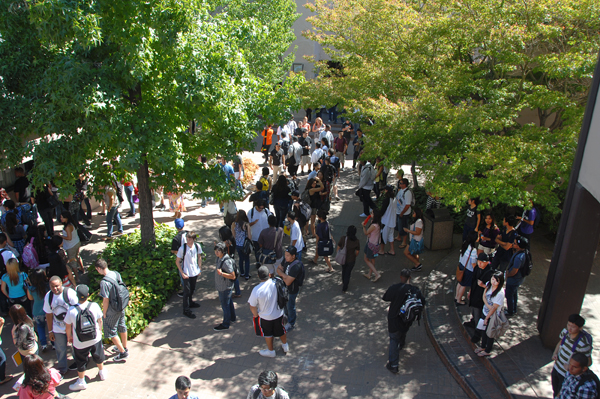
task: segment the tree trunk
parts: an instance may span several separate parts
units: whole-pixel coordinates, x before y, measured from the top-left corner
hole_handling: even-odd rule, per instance
[[[415,188],[419,187],[416,171],[416,161],[412,161],[411,166],[411,171],[413,182],[413,188]]]
[[[144,156],[144,161],[140,166],[137,172],[139,205],[141,240],[142,245],[148,245],[155,246],[155,238],[154,223],[152,209],[152,195],[149,184],[149,173],[147,161]]]

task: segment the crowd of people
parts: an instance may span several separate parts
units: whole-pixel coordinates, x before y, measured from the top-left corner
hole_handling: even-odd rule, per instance
[[[216,261],[214,281],[224,318],[213,330],[226,332],[237,319],[234,298],[241,298],[240,280],[250,281],[254,273],[259,280],[248,298],[255,334],[265,340],[266,348],[259,351],[260,356],[277,357],[274,337],[279,339],[284,355],[290,351],[288,335],[297,325],[297,299],[303,287],[307,266],[323,262],[329,274],[335,271],[332,259],[341,266],[341,291],[349,292],[352,272],[362,249],[366,271],[361,275],[375,284],[383,276],[376,266],[377,257],[395,257],[399,248],[412,266],[399,272],[400,283],[390,286],[381,299],[390,303],[388,311],[389,354],[386,366],[391,373],[399,373],[399,354],[405,345],[406,335],[413,322],[418,320],[426,301],[420,290],[411,283],[411,275],[424,269],[420,258],[424,250],[424,212],[416,203],[416,197],[400,168],[395,185],[388,184],[389,166],[380,158],[369,160],[361,156],[366,144],[360,127],[346,119],[336,137],[319,116],[312,125],[307,117],[297,123],[292,119],[280,126],[267,125],[260,135],[264,167],[247,197],[252,205],[250,211],[238,210],[234,201],[219,203],[219,212],[225,219],[213,248]],[[105,354],[101,341],[102,334],[113,342],[113,361],[125,361],[128,356],[125,311],[115,298],[124,285],[118,273],[110,270],[101,258],[94,265],[103,278],[100,292],[102,307],[87,301],[90,289],[80,281],[84,267],[78,252],[86,237],[81,223],[91,226],[91,211],[84,174],[76,183],[77,192],[65,203],[58,200],[56,188],[50,183],[32,197],[22,168],[16,169],[15,202],[5,196],[1,221],[0,246],[2,281],[0,302],[13,321],[13,342],[23,356],[24,377],[19,389],[33,397],[41,392],[53,395],[57,384],[68,370],[76,370],[79,376],[70,387],[71,391],[86,389],[85,373],[90,355],[97,365],[100,380],[106,379]],[[529,241],[540,216],[533,204],[519,216],[506,214],[499,229],[491,212],[481,213],[479,198],[468,198],[454,295],[456,306],[470,305],[472,319],[466,325],[479,357],[491,356],[498,324],[518,313],[518,291],[532,266]],[[573,314],[560,337],[552,379],[555,396],[567,398],[585,390],[597,389],[590,367],[592,337],[583,331],[583,317]],[[197,232],[186,230],[182,214],[185,209],[183,193],[168,193],[177,231],[171,246],[181,283],[182,315],[194,320],[200,304],[193,300],[206,249],[197,242]],[[350,168],[358,179],[356,195],[363,205],[361,228],[365,242],[361,247],[357,226],[350,225],[339,239],[334,238],[329,219],[332,202],[340,200],[338,189],[341,173]],[[134,180],[127,178],[102,187],[107,229],[105,240],[124,232],[119,209],[125,192],[130,210],[125,216],[136,217]],[[265,370],[247,398],[288,397],[277,385],[277,374]],[[218,164],[227,179],[240,186],[244,172],[241,156],[230,162],[220,157]],[[38,355],[51,347],[57,352],[56,368],[46,368]],[[189,397],[191,381],[183,375],[176,380],[177,398]],[[0,385],[13,378],[5,375],[6,357],[0,348]],[[441,200],[428,192],[426,209],[441,207]],[[37,210],[45,226],[39,228],[30,215]],[[154,200],[157,208],[165,208],[162,191]],[[70,342],[75,362],[69,366],[66,358]],[[64,226],[59,234],[54,233],[54,216]],[[83,318],[91,327],[82,332]]]

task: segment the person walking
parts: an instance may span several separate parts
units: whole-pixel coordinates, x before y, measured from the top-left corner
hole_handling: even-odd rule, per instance
[[[326,244],[330,241],[332,241],[331,233],[329,224],[327,221],[327,212],[320,210],[316,213],[319,220],[319,223],[316,228],[317,239],[315,245],[315,255],[312,261],[314,264],[318,264],[319,252],[318,254],[319,247],[319,243],[325,243],[320,245]],[[328,255],[323,256],[323,257],[328,267],[328,273],[332,273],[334,270],[332,266]]]
[[[107,234],[104,240],[108,240],[112,238],[113,232],[113,224],[116,224],[117,232],[116,234],[123,234],[123,228],[120,215],[118,209],[121,204],[120,200],[113,185],[109,184],[110,185],[105,186],[103,199],[106,205],[107,211],[106,217],[107,229]]]
[[[252,232],[246,212],[243,210],[238,210],[233,226],[232,232],[234,237],[239,258],[239,263],[240,277],[244,277],[246,281],[250,279],[250,254],[246,254],[244,251],[244,243],[247,238],[252,241]]]
[[[126,289],[119,272],[109,270],[107,262],[103,259],[98,259],[95,263],[96,271],[103,277],[100,283],[100,291],[99,295],[103,298],[102,303],[103,318],[104,336],[112,341],[115,346],[111,351],[118,354],[111,359],[115,362],[125,362],[129,355],[127,347],[127,333],[125,309],[121,304],[121,308],[117,307],[120,302],[117,297],[121,295],[121,290]]]
[[[197,236],[195,232],[191,231],[186,234],[186,242],[179,248],[176,259],[176,264],[183,281],[183,315],[193,320],[197,316],[190,310],[201,306],[193,300],[193,295],[195,291],[197,279],[201,272],[202,260],[202,250],[200,245],[195,242]]]
[[[420,261],[420,254],[423,249],[423,227],[424,229],[423,214],[420,208],[414,207],[412,215],[414,222],[410,226],[410,228],[405,227],[404,230],[409,236],[409,245],[404,250],[404,254],[414,265],[411,271],[422,271],[422,265]]]
[[[63,229],[60,235],[63,239],[63,249],[66,251],[68,258],[67,266],[75,277],[76,283],[79,283],[79,272],[84,273],[84,269],[82,261],[79,255],[81,244],[77,231],[78,223],[73,218],[73,217],[69,211],[62,211],[60,217],[61,223],[63,223]]]
[[[219,241],[214,248],[215,255],[217,258],[217,263],[215,271],[215,286],[217,290],[223,313],[223,322],[213,328],[216,331],[223,331],[229,329],[230,323],[236,321],[236,316],[234,304],[232,300],[232,289],[236,278],[234,262],[227,253],[225,244]]]
[[[265,338],[267,348],[259,351],[260,355],[266,357],[276,357],[276,352],[273,345],[275,337],[281,338],[282,348],[285,354],[289,352],[289,345],[287,342],[286,329],[284,328],[283,321],[284,310],[278,306],[278,296],[276,283],[275,279],[271,279],[269,271],[267,267],[263,265],[258,270],[258,276],[261,282],[253,289],[248,301],[253,317],[254,330],[256,334]]]
[[[376,209],[375,203],[371,197],[371,191],[374,187],[374,183],[375,171],[371,163],[367,160],[368,161],[360,161],[363,166],[360,175],[360,179],[358,187],[360,198],[363,203],[363,212],[359,217],[367,217],[370,213],[370,209]]]
[[[74,356],[77,368],[78,377],[76,381],[68,387],[71,391],[77,391],[87,389],[87,384],[85,380],[85,374],[88,362],[88,358],[90,355],[98,367],[98,376],[101,381],[106,380],[107,374],[103,367],[105,359],[104,348],[102,342],[102,324],[103,314],[99,305],[95,302],[88,302],[89,292],[89,288],[86,284],[81,284],[76,287],[76,292],[78,299],[78,304],[72,306],[65,317],[67,339],[73,346]]]
[[[360,243],[356,236],[357,231],[356,226],[352,225],[347,227],[346,235],[341,237],[337,245],[337,252],[345,248],[346,250],[346,258],[344,264],[342,264],[342,292],[346,293],[349,285],[352,269],[354,268],[356,260],[360,252]]]
[[[377,281],[381,278],[381,274],[375,269],[375,259],[378,255],[379,251],[381,233],[381,216],[378,214],[374,214],[371,224],[367,230],[364,223],[362,224],[363,232],[367,237],[367,241],[364,250],[364,260],[368,267],[369,268],[368,273],[363,273],[364,278],[371,280],[373,274],[375,274],[375,278],[373,282]]]

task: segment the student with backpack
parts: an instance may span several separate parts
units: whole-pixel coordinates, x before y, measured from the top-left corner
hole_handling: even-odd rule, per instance
[[[593,346],[593,341],[591,335],[583,329],[586,320],[579,314],[571,314],[568,318],[565,328],[560,332],[559,340],[553,353],[552,358],[555,362],[551,375],[552,386],[555,398],[561,391],[569,366],[569,361],[575,353],[583,354],[588,360],[587,365],[591,364],[591,357]]]
[[[215,287],[217,290],[223,313],[223,322],[213,328],[216,331],[221,331],[228,330],[231,322],[236,321],[236,316],[234,304],[232,300],[232,294],[235,280],[239,277],[239,270],[235,262],[227,253],[226,245],[223,242],[215,243],[214,251],[217,261],[215,272]]]
[[[509,263],[506,273],[506,283],[507,317],[511,317],[515,315],[517,311],[518,289],[523,282],[525,277],[529,274],[531,262],[531,256],[529,253],[529,239],[517,235],[513,243],[513,249],[514,253]]]
[[[129,302],[129,293],[119,273],[118,272],[109,270],[107,263],[104,259],[97,259],[95,263],[96,271],[103,277],[100,283],[100,295],[103,299],[102,305],[104,336],[112,341],[115,346],[111,351],[118,354],[112,360],[115,362],[125,362],[129,354],[127,348],[127,331],[125,314],[125,310]]]
[[[197,236],[195,232],[191,231],[185,235],[185,240],[179,248],[177,253],[176,264],[182,279],[183,289],[183,315],[194,320],[197,316],[190,310],[193,308],[200,308],[199,304],[193,301],[193,295],[195,291],[197,279],[201,272],[202,260],[202,249],[200,245],[195,242]]]
[[[103,382],[106,378],[107,374],[103,367],[105,356],[102,341],[102,322],[103,314],[98,304],[94,302],[88,302],[89,292],[89,287],[84,284],[79,284],[76,289],[78,303],[71,307],[65,318],[67,338],[73,345],[73,352],[77,368],[78,378],[74,383],[69,386],[69,390],[76,391],[87,389],[87,384],[85,380],[85,372],[87,367],[88,359],[90,355],[99,368],[98,376]]]
[[[405,268],[400,273],[400,283],[390,286],[381,299],[390,303],[387,319],[388,319],[389,346],[388,361],[386,368],[391,372],[395,374],[399,373],[399,354],[405,345],[406,335],[414,321],[420,321],[421,315],[426,301],[420,290],[415,286],[410,284],[411,279],[411,275],[409,270]]]
[[[593,371],[590,370],[588,362],[589,358],[585,355],[581,353],[574,353],[571,357],[568,364],[568,371],[563,385],[558,396],[555,398],[562,399],[570,399],[574,398],[589,399],[595,399],[599,398],[600,390],[600,380]]]
[[[285,260],[276,270],[277,275],[284,281],[288,289],[288,301],[285,309],[284,310],[288,318],[288,321],[285,326],[286,333],[294,329],[297,315],[296,310],[296,300],[305,277],[305,268],[298,256],[298,249],[293,244],[287,247],[284,256]]]
[[[247,399],[263,399],[267,398],[278,399],[289,399],[288,393],[282,388],[278,387],[278,379],[277,374],[273,371],[268,370],[261,372],[258,378],[258,384],[253,386],[248,393]]]
[[[363,212],[359,217],[367,217],[370,213],[370,209],[376,209],[376,205],[371,197],[371,190],[373,189],[376,172],[371,163],[367,160],[365,161],[361,161],[362,167],[360,175],[360,180],[358,188],[357,194],[363,203]]]

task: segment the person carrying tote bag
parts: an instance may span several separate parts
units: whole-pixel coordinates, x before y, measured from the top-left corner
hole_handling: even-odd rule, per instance
[[[492,325],[491,320],[494,314],[497,318],[501,312],[504,317],[502,308],[504,303],[505,295],[503,288],[504,282],[504,273],[500,271],[496,271],[492,276],[488,285],[483,294],[484,305],[482,313],[482,317],[479,321],[475,334],[482,337],[481,346],[474,351],[479,357],[485,357],[490,356],[493,346],[495,338],[500,336],[504,332],[508,326],[507,321],[502,328],[498,328],[498,324]],[[492,327],[495,329],[492,332]]]
[[[313,263],[317,264],[319,256],[323,256],[328,267],[328,273],[332,273],[334,270],[331,264],[329,257],[331,255],[333,255],[334,249],[333,241],[331,237],[330,227],[328,222],[326,220],[327,216],[327,212],[323,210],[320,210],[316,213],[319,220],[319,223],[316,228],[317,240],[317,247],[315,252],[315,256],[312,261]]]

